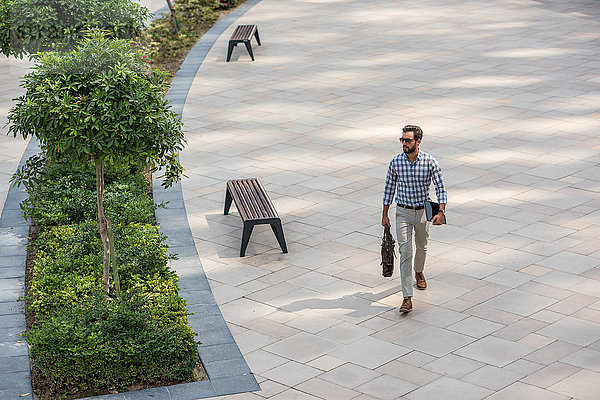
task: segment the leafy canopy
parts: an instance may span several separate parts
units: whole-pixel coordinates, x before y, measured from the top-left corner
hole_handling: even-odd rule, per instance
[[[25,54],[32,54],[51,49],[55,46],[65,49],[72,48],[75,43],[84,36],[86,31],[94,28],[106,30],[115,38],[131,38],[139,34],[149,19],[151,14],[147,8],[128,0],[0,0],[0,48],[3,54],[21,57]]]
[[[26,138],[31,135],[37,137],[47,158],[78,165],[94,160],[119,168],[131,165],[150,165],[154,171],[160,167],[165,167],[165,186],[169,186],[180,179],[182,168],[177,158],[185,143],[181,123],[175,113],[171,111],[164,95],[166,89],[165,74],[158,70],[150,71],[145,63],[141,60],[129,41],[110,39],[100,32],[93,32],[84,38],[74,50],[64,53],[53,51],[40,54],[33,71],[24,78],[25,94],[17,99],[16,105],[9,113],[10,133]]]

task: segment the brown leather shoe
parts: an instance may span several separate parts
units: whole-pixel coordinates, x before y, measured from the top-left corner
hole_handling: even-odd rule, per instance
[[[415,272],[416,285],[418,289],[423,290],[427,288],[427,284],[423,273],[421,272]]]
[[[407,313],[411,311],[412,311],[412,302],[410,297],[405,297],[399,309],[400,312]]]

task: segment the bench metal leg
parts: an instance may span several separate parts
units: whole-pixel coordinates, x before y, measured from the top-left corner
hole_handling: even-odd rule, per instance
[[[257,42],[260,47],[261,45],[260,39],[259,37],[258,28],[256,28],[254,35]]]
[[[247,223],[244,223],[242,239],[241,247],[240,252],[240,257],[244,257],[247,247],[253,228],[255,224],[254,224],[250,222],[245,222]]]
[[[233,51],[233,48],[237,46],[237,43],[232,42],[234,41],[229,41],[228,50],[227,58],[227,62],[229,62]]]
[[[226,189],[226,193],[224,211],[224,215],[228,215],[229,213],[230,207],[232,203],[232,198],[231,194],[228,189],[227,187]]]
[[[279,220],[271,223],[270,224],[273,231],[281,248],[283,253],[288,253],[288,252],[283,231],[281,221]]]
[[[246,41],[244,41],[244,43],[247,49],[249,54],[251,57],[252,61],[254,61],[254,57],[251,45],[250,40]]]

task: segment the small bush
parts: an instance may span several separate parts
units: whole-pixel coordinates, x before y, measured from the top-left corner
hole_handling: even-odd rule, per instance
[[[47,50],[55,46],[62,48],[69,48],[85,35],[87,29],[98,28],[109,31],[114,38],[132,38],[141,32],[151,14],[147,8],[128,0],[104,0],[100,1],[80,0],[1,0],[0,5],[0,49],[7,57],[10,53],[18,57]]]
[[[51,381],[51,391],[62,396],[87,390],[96,391],[102,389],[121,390],[135,383],[162,380],[189,380],[197,361],[197,354],[193,331],[177,318],[165,318],[165,309],[150,306],[150,298],[135,292],[109,302],[99,290],[92,295],[70,307],[36,322],[33,328],[25,333],[25,337],[32,346],[31,351],[35,366],[39,367]]]
[[[219,0],[178,0],[175,4],[174,8],[179,23],[184,25],[188,30],[205,24],[214,22],[217,16],[216,9],[219,9]]]
[[[76,167],[56,162],[50,163],[42,156],[32,157],[31,163],[39,165],[19,170],[14,180],[20,184],[24,184],[30,196],[21,204],[26,216],[35,219],[39,227],[43,229],[50,226],[74,224],[87,220],[96,220],[97,213],[95,171],[91,164],[83,167]],[[128,224],[134,222],[152,224],[156,207],[146,193],[148,184],[139,167],[123,170],[107,169],[105,178],[106,184],[104,195],[105,212],[112,223]]]
[[[27,295],[28,309],[35,317],[33,324],[24,336],[31,346],[31,359],[46,377],[52,397],[61,397],[80,393],[100,393],[112,390],[126,390],[128,386],[160,382],[180,382],[190,380],[197,362],[197,344],[194,333],[187,325],[186,301],[178,295],[178,277],[168,266],[168,261],[175,257],[168,252],[164,237],[153,223],[154,206],[147,193],[147,182],[139,167],[132,167],[125,170],[107,169],[105,179],[107,183],[104,199],[106,211],[112,223],[122,293],[118,298],[108,298],[102,290],[103,247],[96,225],[96,186],[94,169],[91,165],[77,166],[55,162],[51,163],[42,155],[30,158],[29,167],[19,171],[15,180],[25,186],[30,195],[23,207],[29,215],[35,218],[42,229],[35,241],[30,243],[36,255]]]
[[[37,317],[50,315],[56,311],[71,307],[72,303],[89,296],[102,285],[102,244],[94,221],[88,221],[77,225],[72,225],[53,227],[41,233],[35,243],[36,259],[33,275],[28,294],[30,309]],[[168,254],[164,240],[164,236],[160,235],[155,225],[132,224],[126,225],[114,225],[115,244],[121,281],[121,287],[123,291],[144,286],[154,288],[149,293],[164,296],[177,293],[177,276],[167,267],[167,259],[174,257]],[[144,283],[152,281],[161,282],[162,286],[156,283]],[[158,293],[155,288],[163,288],[162,292]]]

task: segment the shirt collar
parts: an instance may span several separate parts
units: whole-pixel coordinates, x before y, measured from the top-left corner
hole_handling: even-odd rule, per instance
[[[419,149],[419,151],[416,159],[415,162],[418,161],[422,160],[423,156],[423,152]],[[407,156],[406,153],[402,152],[401,155],[402,157],[405,161],[410,163],[410,161]]]

